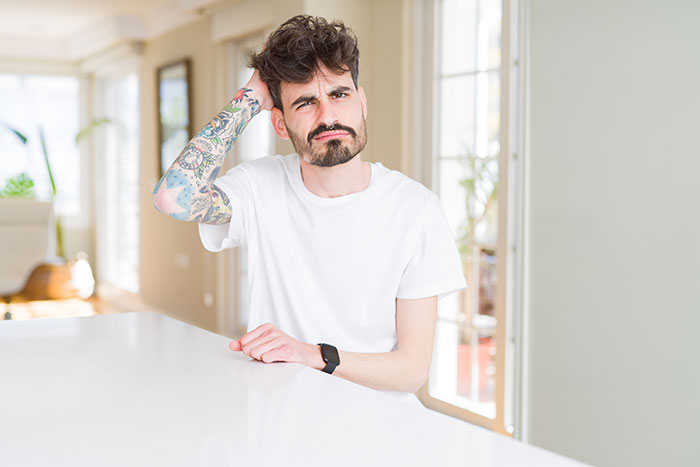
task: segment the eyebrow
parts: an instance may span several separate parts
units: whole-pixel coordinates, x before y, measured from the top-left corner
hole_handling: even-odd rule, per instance
[[[312,101],[318,98],[316,95],[302,95],[294,101],[291,105],[292,108],[299,104]],[[351,88],[347,86],[338,86],[330,91],[328,94],[329,95],[337,94],[338,93],[351,91]]]

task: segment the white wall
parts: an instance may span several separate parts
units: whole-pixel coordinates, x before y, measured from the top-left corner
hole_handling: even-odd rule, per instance
[[[402,70],[402,16],[405,2],[401,0],[338,0],[331,2],[327,0],[304,0],[304,13],[324,17],[329,20],[340,19],[356,33],[360,54],[359,85],[363,87],[367,96],[368,110],[367,124],[368,140],[366,148],[362,153],[362,160],[380,161],[388,168],[409,172],[402,152],[401,127],[403,115],[402,88],[405,84],[396,70]]]
[[[531,19],[531,208],[530,369],[528,442],[600,466],[700,466],[700,363],[700,246],[699,133],[700,85],[700,2],[635,0],[532,0]]]

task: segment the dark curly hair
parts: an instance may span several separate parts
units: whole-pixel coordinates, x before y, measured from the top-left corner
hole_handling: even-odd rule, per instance
[[[260,77],[268,86],[274,104],[278,109],[283,110],[280,95],[280,85],[282,81],[293,83],[308,83],[319,69],[321,64],[330,70],[340,74],[350,71],[356,89],[359,72],[359,51],[357,45],[357,39],[353,31],[338,20],[330,22],[323,18],[306,15],[298,15],[289,19],[268,36],[264,50],[256,54],[250,54],[249,66],[258,70]]]

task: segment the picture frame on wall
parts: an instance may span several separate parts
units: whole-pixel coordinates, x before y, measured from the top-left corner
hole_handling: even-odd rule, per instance
[[[174,161],[192,137],[192,113],[190,60],[186,58],[162,66],[157,69],[157,96],[159,147],[159,176],[161,177]]]

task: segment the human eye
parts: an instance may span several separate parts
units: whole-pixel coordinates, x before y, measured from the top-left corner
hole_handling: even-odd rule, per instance
[[[296,109],[299,110],[309,105],[310,103],[310,101],[306,101],[298,105]]]
[[[348,94],[345,92],[337,92],[332,95],[336,98],[342,98],[347,97]]]

